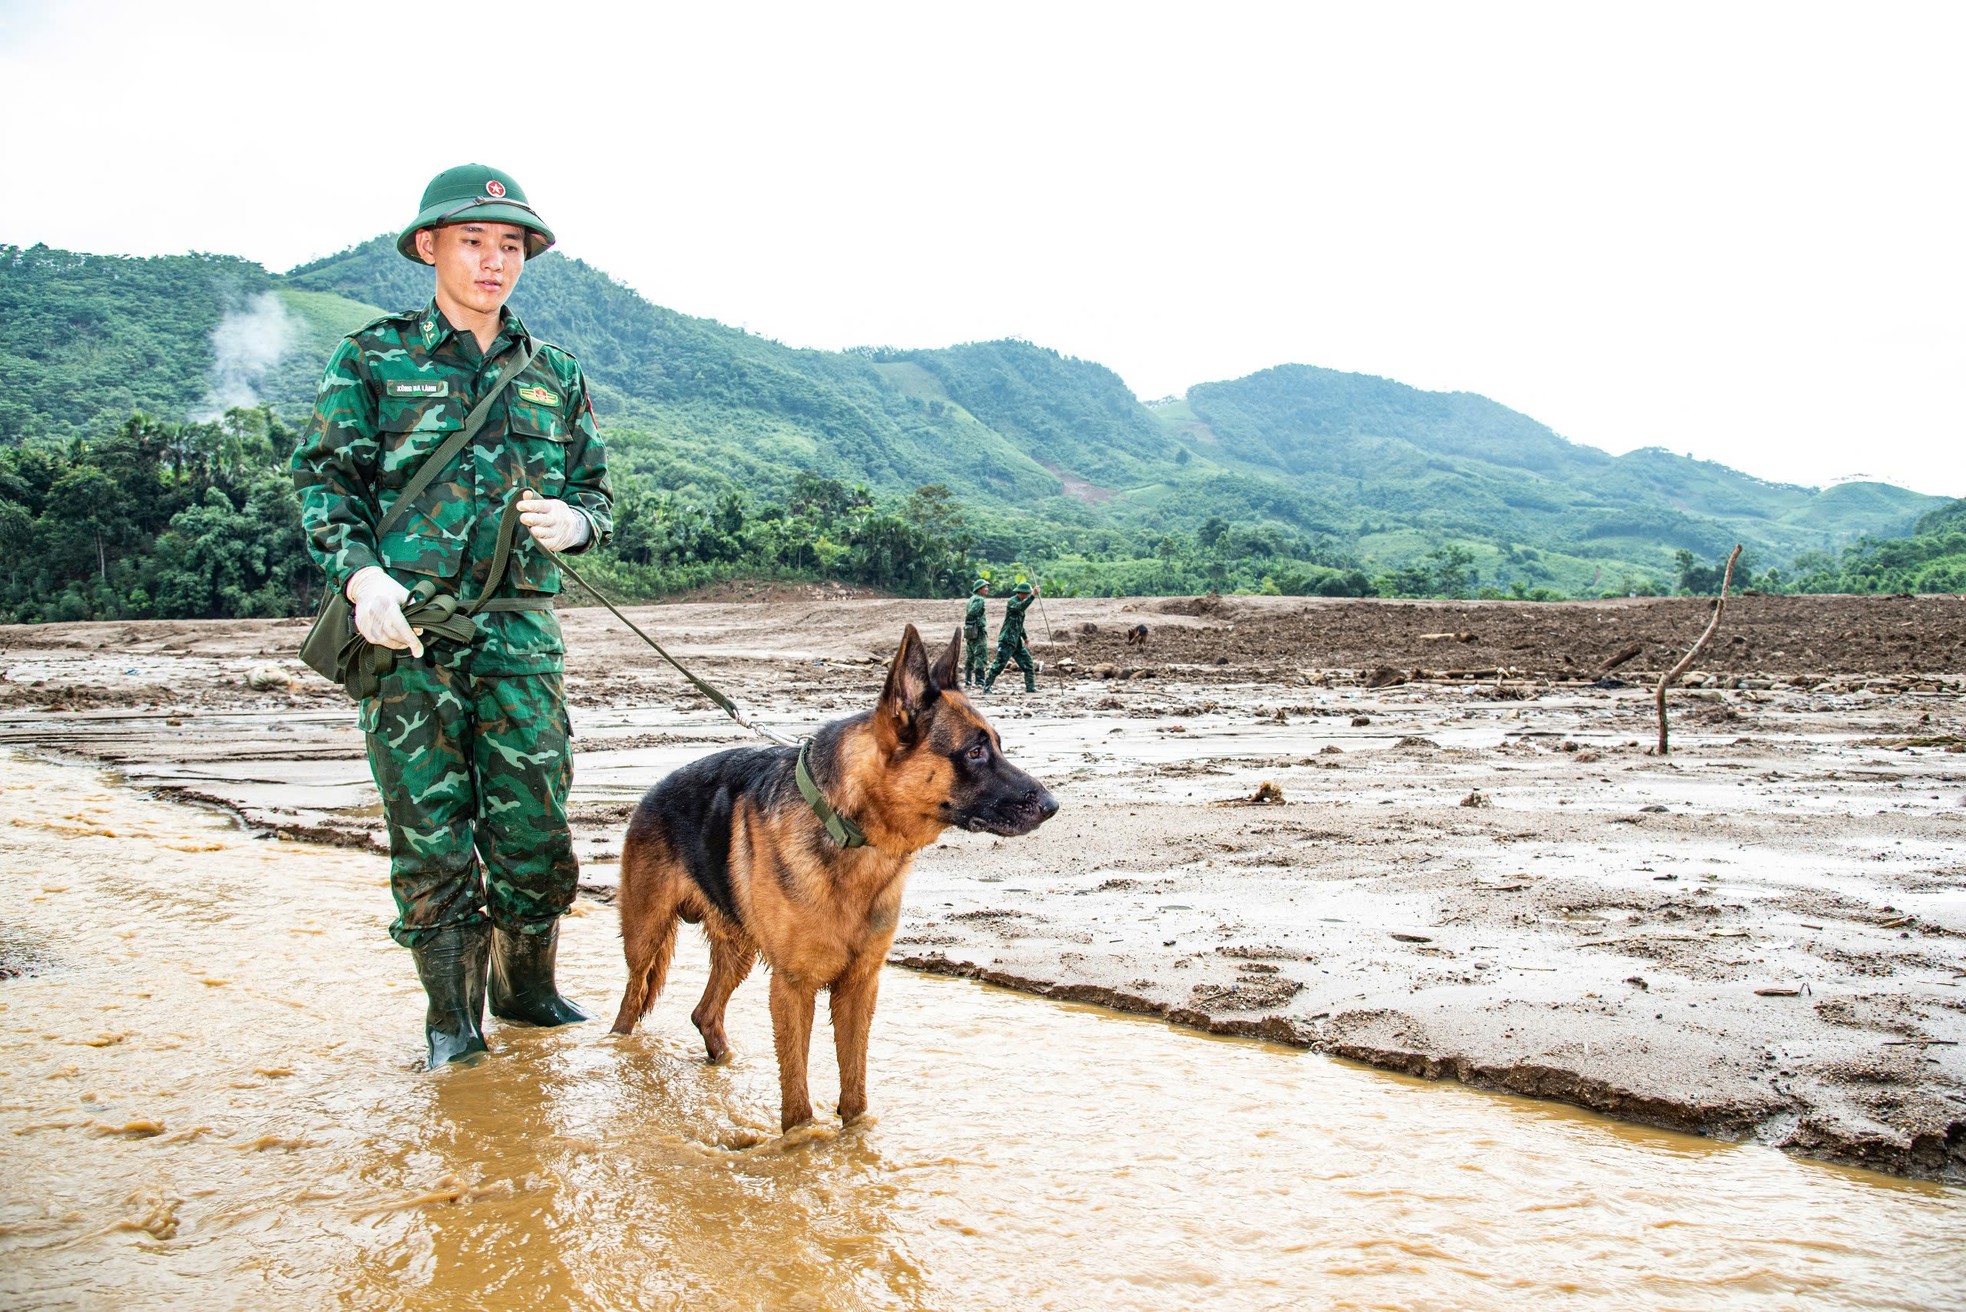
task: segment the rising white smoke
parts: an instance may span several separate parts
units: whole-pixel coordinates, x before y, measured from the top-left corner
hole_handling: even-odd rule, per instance
[[[278,364],[293,340],[293,324],[281,300],[273,292],[262,292],[243,308],[227,312],[212,332],[214,359],[207,399],[192,418],[200,423],[217,418],[230,408],[258,406],[261,402],[261,390],[268,373]]]

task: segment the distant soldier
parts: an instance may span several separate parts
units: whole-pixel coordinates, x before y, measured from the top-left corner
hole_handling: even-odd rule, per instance
[[[1027,581],[1020,579],[1014,586],[999,633],[996,658],[985,678],[982,691],[988,694],[997,676],[1012,658],[1023,672],[1026,692],[1035,692],[1035,665],[1027,644],[1024,625],[1026,613],[1038,596],[1037,590]]]
[[[990,585],[987,578],[977,577],[966,606],[963,628],[965,647],[964,686],[974,686],[983,682],[988,656],[986,641],[987,636],[985,599],[990,595]]]

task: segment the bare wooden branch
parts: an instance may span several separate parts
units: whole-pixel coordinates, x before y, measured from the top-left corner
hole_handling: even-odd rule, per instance
[[[1733,570],[1743,547],[1737,543],[1727,559],[1721,591],[1715,602],[1712,616],[1706,629],[1689,651],[1661,677],[1655,696],[1659,732],[1656,754],[1663,756],[1669,753],[1666,702],[1666,690],[1689,669],[1717,630],[1724,609]]]
[[[1607,658],[1596,667],[1596,674],[1606,675],[1643,653],[1644,647],[1639,643],[1631,643]]]

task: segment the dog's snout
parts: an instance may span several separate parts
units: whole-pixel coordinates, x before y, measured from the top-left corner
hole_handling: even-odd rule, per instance
[[[1026,807],[1033,807],[1037,811],[1040,823],[1054,816],[1059,808],[1055,798],[1046,790],[1040,789],[1026,799]]]

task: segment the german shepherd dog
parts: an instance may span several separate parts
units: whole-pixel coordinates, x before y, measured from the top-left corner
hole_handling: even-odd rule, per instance
[[[781,1125],[785,1131],[812,1119],[806,1068],[817,990],[828,989],[841,1079],[840,1116],[849,1123],[866,1111],[866,1050],[881,969],[896,931],[905,880],[915,854],[949,826],[1010,836],[1032,832],[1058,809],[1049,791],[1003,758],[998,735],[960,692],[959,634],[931,665],[915,626],[906,627],[875,710],[825,724],[808,744],[809,774],[828,804],[865,833],[865,846],[846,847],[835,841],[796,783],[797,748],[747,748],[722,751],[672,772],[645,795],[631,819],[622,851],[618,903],[629,980],[612,1032],[629,1034],[663,989],[680,919],[700,924],[711,946],[710,978],[692,1016],[712,1063],[726,1058],[725,1005],[761,955],[770,970],[770,1006],[781,1085]]]

